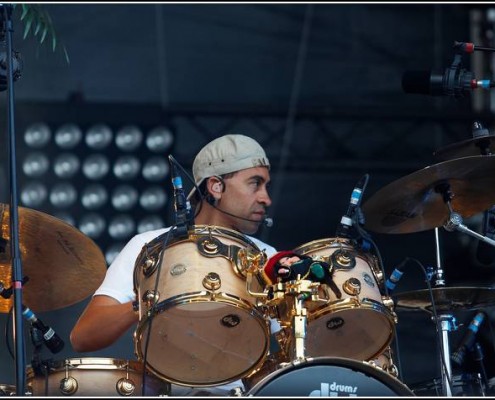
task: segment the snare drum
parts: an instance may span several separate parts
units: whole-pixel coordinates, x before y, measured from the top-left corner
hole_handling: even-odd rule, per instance
[[[315,358],[300,362],[294,362],[290,365],[280,368],[260,381],[247,392],[246,396],[266,396],[316,397],[357,396],[414,396],[413,392],[405,385],[391,376],[366,363],[355,360],[340,358]]]
[[[179,385],[201,387],[215,386],[233,381],[243,377],[260,366],[268,353],[269,341],[269,322],[257,304],[256,298],[248,294],[246,282],[246,271],[254,262],[262,264],[266,257],[251,240],[235,231],[218,227],[198,225],[190,228],[187,237],[174,238],[170,234],[170,239],[164,249],[166,233],[144,246],[136,261],[134,273],[134,287],[139,303],[139,322],[134,336],[136,354],[140,360],[144,360],[149,370],[158,376]]]
[[[304,305],[307,309],[307,328],[305,342],[305,355],[309,357],[327,356],[349,358],[359,360],[370,360],[382,353],[391,342],[395,333],[396,314],[393,310],[393,301],[382,294],[384,288],[383,275],[374,258],[370,254],[355,249],[349,240],[340,238],[331,238],[313,241],[295,248],[294,252],[303,255],[308,255],[317,260],[333,265],[332,279],[335,284],[335,288],[329,288],[320,296],[329,298],[326,302],[306,300]],[[278,307],[283,324],[290,325],[294,307],[287,295],[287,302]]]
[[[51,362],[49,366],[42,368],[46,370],[46,374],[42,372],[36,374],[32,367],[27,368],[27,383],[33,396],[58,396],[62,395],[87,396],[151,396],[168,395],[170,391],[170,384],[162,381],[148,373],[143,374],[143,364],[137,361],[106,358],[72,358],[59,361]]]

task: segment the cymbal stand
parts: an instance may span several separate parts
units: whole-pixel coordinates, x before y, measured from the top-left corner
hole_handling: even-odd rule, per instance
[[[480,240],[493,246],[495,246],[495,241],[488,237],[477,233],[473,231],[463,224],[463,220],[461,215],[451,210],[449,220],[444,224],[444,228],[448,231],[452,232],[456,230],[461,232],[466,233]]]
[[[455,319],[452,314],[444,314],[438,315],[437,318],[441,325],[441,333],[439,331],[441,347],[441,353],[440,361],[442,382],[443,394],[445,396],[451,397],[452,393],[450,383],[451,382],[452,370],[450,360],[449,332],[458,328],[455,325]],[[443,272],[441,260],[439,235],[438,228],[435,228],[436,257],[437,263],[437,268],[435,274],[436,277],[435,282],[435,287],[441,287],[445,286],[445,282]],[[436,316],[432,316],[433,321]]]

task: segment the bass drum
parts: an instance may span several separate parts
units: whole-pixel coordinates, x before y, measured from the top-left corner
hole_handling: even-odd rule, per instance
[[[282,396],[303,397],[370,396],[414,396],[413,392],[400,381],[368,364],[355,360],[340,358],[322,358],[311,359],[280,368],[260,381],[245,394],[249,396]]]

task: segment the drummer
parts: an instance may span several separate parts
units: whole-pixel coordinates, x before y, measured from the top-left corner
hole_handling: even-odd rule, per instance
[[[252,235],[256,233],[266,217],[266,210],[271,204],[268,188],[270,183],[270,164],[263,148],[252,138],[238,134],[229,134],[214,139],[202,148],[194,159],[193,166],[194,179],[199,191],[194,188],[188,196],[196,214],[194,222],[197,225],[214,225],[238,231],[246,235]],[[135,261],[144,245],[171,228],[170,227],[146,232],[134,236],[125,246],[109,267],[103,282],[95,292],[86,308],[71,331],[70,340],[75,352],[88,352],[102,349],[111,345],[139,321],[139,314],[133,309],[133,303],[136,299],[133,287],[133,277]],[[241,386],[240,380],[229,384],[216,387],[196,389],[173,386],[171,395],[229,395],[230,390]],[[246,236],[270,257],[276,252],[273,247],[251,236]]]

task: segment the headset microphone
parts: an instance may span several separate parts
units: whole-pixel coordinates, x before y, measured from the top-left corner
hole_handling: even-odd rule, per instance
[[[251,222],[260,223],[260,222],[264,224],[265,226],[269,228],[273,226],[274,222],[272,218],[270,217],[265,216],[263,220],[261,221],[250,219],[233,214],[223,210],[216,206],[215,201],[215,199],[209,193],[206,197],[206,201],[214,208],[220,212],[221,212],[232,217]]]

